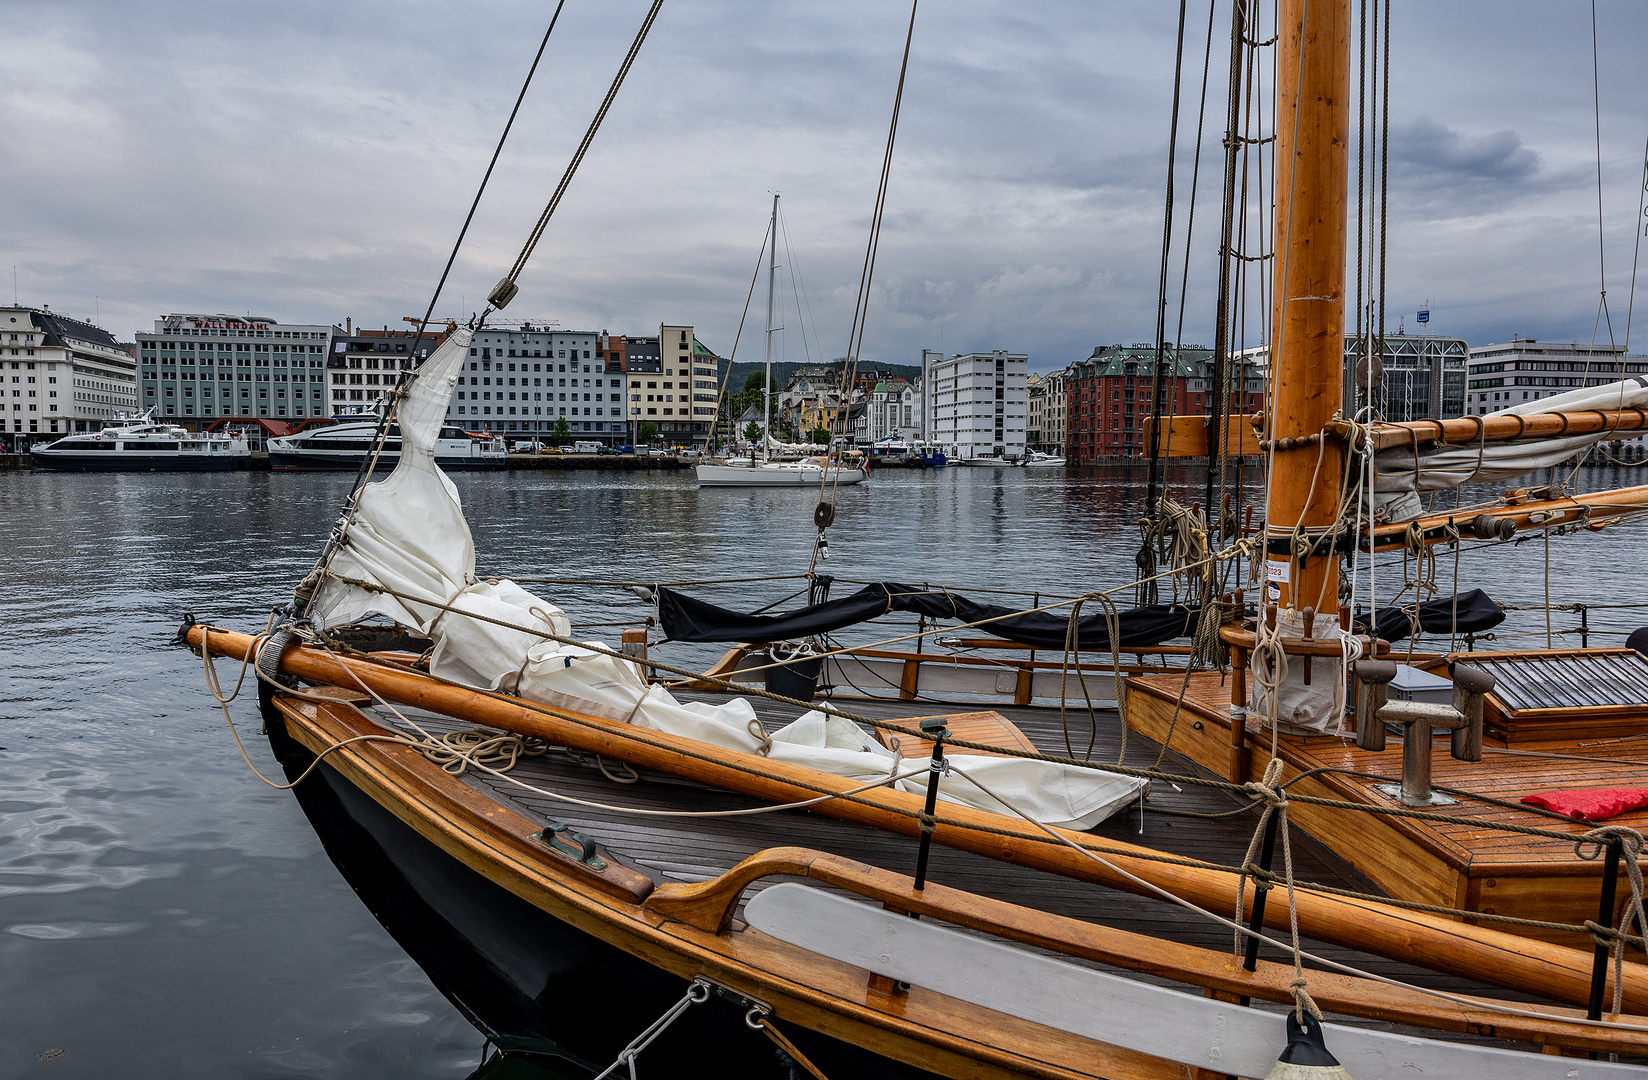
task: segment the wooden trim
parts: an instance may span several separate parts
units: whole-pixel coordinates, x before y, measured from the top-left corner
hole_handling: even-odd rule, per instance
[[[778,802],[815,798],[820,790],[844,792],[858,785],[848,779],[564,709],[552,711],[503,696],[437,682],[427,677],[333,655],[318,649],[292,647],[281,657],[280,671],[318,684],[349,685],[357,678],[388,700],[504,729]],[[1539,986],[1550,997],[1577,1003],[1589,999],[1590,954],[1366,901],[1301,892],[1297,898],[1298,923],[1304,934],[1515,989]],[[1156,851],[1115,840],[1107,841],[1106,866],[1065,847],[993,831],[1025,828],[1017,819],[954,804],[942,812],[958,825],[938,825],[932,839],[954,848],[1147,895],[1151,891],[1120,871],[1216,911],[1233,904],[1237,879],[1227,873],[1155,861]],[[814,811],[917,837],[921,796],[877,788],[854,797],[818,803]],[[1629,1010],[1648,1010],[1648,971],[1628,969],[1624,995]],[[224,655],[245,656],[254,641],[248,635],[213,632],[213,645]],[[1287,926],[1288,911],[1282,904],[1267,909],[1267,926]],[[197,625],[188,631],[189,642],[198,646],[205,632]],[[1079,844],[1091,841],[1085,834],[1054,830]]]
[[[1369,432],[1375,451],[1413,445],[1418,442],[1464,445],[1529,438],[1555,438],[1559,436],[1648,430],[1648,409],[1626,408],[1618,410],[1583,410],[1567,413],[1557,411],[1527,414],[1495,414],[1477,417],[1374,424]],[[1328,428],[1341,438],[1348,436],[1349,428],[1343,421],[1335,421]]]
[[[1278,1002],[1290,1001],[1291,966],[1262,961],[1254,974],[1244,971],[1227,955],[1045,913],[933,884],[916,891],[910,878],[828,854],[797,848],[768,849],[703,885],[666,885],[653,889],[637,909],[633,890],[611,890],[568,859],[558,858],[529,838],[534,824],[434,766],[408,747],[372,742],[345,748],[327,757],[330,766],[409,825],[479,873],[544,908],[542,890],[520,889],[521,877],[537,878],[541,886],[574,892],[591,890],[618,904],[600,909],[610,927],[629,922],[690,959],[695,942],[667,939],[672,926],[723,937],[743,888],[762,877],[786,874],[811,878],[911,911],[1015,941],[1174,980]],[[1616,1051],[1638,1045],[1628,1033],[1596,1031],[1569,1022],[1558,1009],[1547,1022],[1508,1017],[1436,1000],[1420,993],[1330,973],[1312,973],[1312,993],[1331,1011],[1455,1032],[1485,1034],[1542,1045]],[[316,752],[341,739],[383,730],[346,706],[320,706],[282,695],[275,700],[296,740]],[[758,997],[769,999],[780,967],[797,968],[813,979],[820,959],[755,934],[742,932],[739,952],[800,953],[800,963],[740,963],[745,984],[758,979]],[[1000,1050],[1019,1058],[1029,1049],[1022,1041],[1004,1040]],[[831,1003],[839,1009],[863,1008],[850,998]],[[647,918],[647,911],[668,921]]]

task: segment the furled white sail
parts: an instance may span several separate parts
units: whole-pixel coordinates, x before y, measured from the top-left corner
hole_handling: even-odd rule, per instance
[[[402,446],[399,464],[387,479],[367,485],[345,527],[346,542],[337,552],[309,610],[324,626],[337,627],[378,615],[429,635],[435,643],[430,669],[434,675],[531,700],[684,736],[727,749],[756,753],[868,783],[899,769],[898,758],[849,721],[811,711],[769,737],[743,698],[720,705],[679,702],[662,687],[648,685],[635,663],[510,627],[521,627],[566,638],[571,624],[559,608],[509,580],[476,580],[474,546],[456,489],[434,462],[434,444],[469,346],[470,332],[460,328],[427,360],[397,410]],[[1137,794],[1143,780],[1045,761],[975,756],[967,770],[1022,811],[1046,823],[1086,830],[1113,813]],[[966,780],[953,774],[940,780],[940,797],[984,809],[1005,809]],[[347,584],[339,577],[369,581],[405,595],[399,598]],[[925,792],[926,772],[898,782],[906,791]]]
[[[1467,483],[1501,481],[1558,464],[1580,450],[1610,437],[1608,431],[1577,436],[1442,446],[1426,449],[1401,446],[1376,453],[1374,507],[1386,509],[1392,521],[1412,520],[1422,514],[1421,492],[1445,490]],[[1496,415],[1532,415],[1538,413],[1591,411],[1648,407],[1648,378],[1635,377],[1603,386],[1584,388],[1507,408]]]

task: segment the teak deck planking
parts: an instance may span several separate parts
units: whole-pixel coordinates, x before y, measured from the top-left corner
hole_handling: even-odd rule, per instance
[[[1579,859],[1571,843],[1462,823],[1384,816],[1294,803],[1289,817],[1395,897],[1489,913],[1577,924],[1596,916],[1602,861]],[[1622,760],[1619,746],[1584,746],[1577,740],[1516,743],[1515,751],[1569,754],[1561,759],[1494,752],[1506,747],[1488,738],[1481,763],[1462,762],[1450,756],[1445,736],[1434,741],[1432,786],[1459,789],[1513,802],[1527,795],[1558,789],[1648,786],[1648,760]],[[1400,783],[1401,738],[1393,734],[1385,752],[1365,751],[1351,737],[1282,735],[1278,747],[1286,779],[1314,769],[1329,768],[1376,774],[1379,780],[1333,774],[1310,776],[1289,789],[1297,793],[1384,807],[1400,807],[1398,801],[1374,788],[1377,783]],[[1255,717],[1247,720],[1248,773],[1230,777],[1230,681],[1213,672],[1192,674],[1171,745],[1216,774],[1242,783],[1261,775],[1270,757],[1269,736]],[[1129,718],[1134,729],[1152,738],[1165,738],[1183,678],[1138,676],[1128,682]],[[1423,814],[1535,827],[1579,837],[1594,826],[1464,798]],[[1573,934],[1506,928],[1545,940],[1573,942]],[[1630,827],[1648,827],[1648,812],[1634,812],[1613,820]]]

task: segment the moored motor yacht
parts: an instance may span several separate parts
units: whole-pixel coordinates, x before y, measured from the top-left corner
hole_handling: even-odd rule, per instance
[[[380,419],[374,411],[362,411],[309,422],[290,435],[271,438],[268,443],[271,469],[313,471],[358,469],[375,449]],[[435,461],[445,470],[503,468],[507,463],[506,446],[501,438],[448,425],[441,428],[434,445]],[[391,423],[377,457],[377,467],[392,468],[400,459],[401,437],[399,426]]]
[[[251,455],[248,442],[241,434],[195,433],[175,424],[155,421],[151,411],[124,419],[95,433],[74,434],[30,450],[31,467],[38,471],[226,471],[246,467]]]

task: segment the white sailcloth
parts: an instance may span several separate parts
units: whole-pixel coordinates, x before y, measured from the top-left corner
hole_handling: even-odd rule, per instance
[[[1587,447],[1610,437],[1608,432],[1565,437],[1442,446],[1425,450],[1401,446],[1376,453],[1374,507],[1387,509],[1392,521],[1413,520],[1423,512],[1419,493],[1450,489],[1469,482],[1496,482],[1555,465]],[[1563,411],[1574,412],[1648,407],[1648,378],[1638,376],[1604,386],[1584,388],[1507,408],[1495,415],[1526,415]]]
[[[738,699],[719,705],[679,702],[663,688],[647,684],[635,664],[592,649],[553,641],[510,625],[568,637],[571,624],[561,609],[510,580],[476,580],[474,543],[455,487],[434,463],[434,443],[467,353],[471,333],[460,328],[426,361],[396,412],[402,440],[399,464],[386,479],[366,485],[346,529],[347,541],[329,565],[334,575],[374,582],[429,603],[371,592],[328,576],[318,590],[309,613],[327,627],[348,625],[376,615],[419,630],[435,642],[430,671],[443,678],[689,738],[726,749],[751,752],[867,783],[899,769],[897,757],[851,722],[814,711],[805,714],[767,739],[748,700]],[[967,770],[1037,821],[1077,829],[1091,828],[1131,800],[1144,781],[1122,775],[1027,759],[972,757]],[[951,775],[940,779],[939,797],[983,809],[1006,809],[961,777]],[[898,782],[905,791],[925,792],[926,773]],[[468,616],[481,615],[507,627]]]

